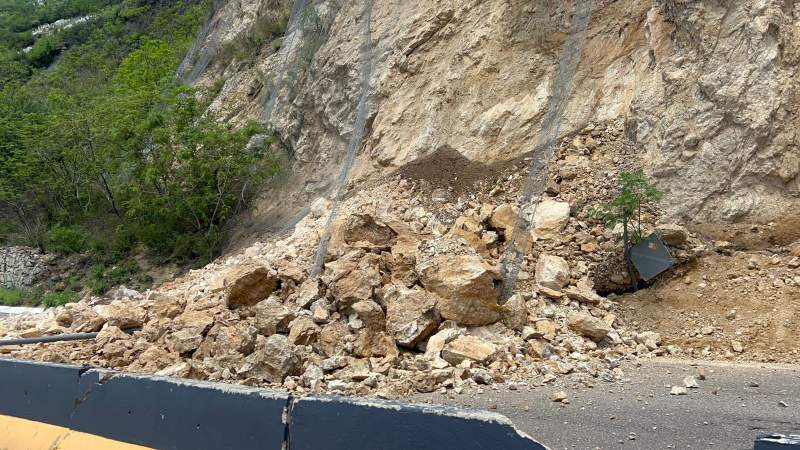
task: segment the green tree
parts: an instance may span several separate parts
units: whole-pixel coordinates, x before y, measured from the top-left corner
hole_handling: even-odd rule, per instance
[[[612,228],[618,223],[630,224],[632,227],[630,235],[630,242],[635,245],[643,240],[641,214],[643,205],[660,200],[663,194],[651,183],[642,170],[631,172],[621,172],[619,179],[619,193],[613,200],[597,208],[590,208],[589,213],[590,217],[602,220],[608,228]]]

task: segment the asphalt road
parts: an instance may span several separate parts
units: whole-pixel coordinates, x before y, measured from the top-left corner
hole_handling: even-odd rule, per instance
[[[657,360],[645,362],[641,367],[625,367],[625,380],[620,383],[597,382],[593,388],[574,389],[556,386],[532,387],[521,386],[511,391],[506,384],[483,388],[483,394],[467,389],[461,394],[430,394],[417,396],[413,401],[431,402],[493,410],[507,416],[517,427],[553,450],[562,449],[753,449],[753,442],[759,432],[800,433],[800,367],[775,365],[741,365],[701,362]],[[707,380],[698,380],[699,388],[690,390],[686,396],[670,396],[670,385],[681,385],[684,376],[697,374],[702,366]],[[551,394],[561,389],[568,394],[569,404],[563,405],[550,400]]]

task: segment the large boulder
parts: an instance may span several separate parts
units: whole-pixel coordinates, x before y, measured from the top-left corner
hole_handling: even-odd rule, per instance
[[[279,278],[277,272],[264,266],[256,265],[245,265],[236,268],[228,272],[223,279],[223,287],[225,291],[225,300],[228,307],[232,309],[243,306],[251,306],[267,298],[276,290],[279,285]]]
[[[611,326],[604,321],[589,314],[584,312],[580,312],[570,315],[568,318],[568,327],[580,335],[587,337],[595,341],[600,341],[608,335],[612,330]]]
[[[403,347],[412,348],[432,334],[437,328],[441,320],[436,306],[436,302],[433,296],[421,289],[408,289],[401,286],[391,285],[386,288],[384,294],[384,303],[386,307],[386,330],[395,340],[398,345]]]
[[[376,331],[369,328],[365,328],[360,331],[354,345],[354,353],[359,356],[364,357],[371,357],[375,356],[386,357],[396,357],[399,353],[393,338],[386,333],[381,331]]]
[[[496,229],[505,230],[512,230],[515,228],[519,214],[519,208],[511,204],[501,204],[494,210],[489,219],[489,225]],[[505,234],[508,236],[508,232]]]
[[[558,239],[569,220],[570,214],[570,208],[569,203],[550,200],[543,200],[538,206],[534,215],[533,221],[534,233],[538,238],[547,239]]]
[[[502,321],[505,326],[511,329],[519,331],[527,324],[528,318],[528,313],[526,303],[522,295],[518,294],[515,294],[503,305],[504,309],[502,316]]]
[[[147,311],[131,302],[114,301],[106,305],[97,305],[94,308],[98,315],[103,318],[108,325],[118,327],[122,329],[141,327],[147,317]]]
[[[538,259],[535,270],[535,280],[538,285],[553,290],[559,291],[569,283],[569,266],[566,260],[557,256],[545,254],[541,254]]]
[[[317,341],[320,330],[319,326],[309,317],[301,317],[294,320],[290,325],[290,331],[288,336],[289,342],[295,345],[310,345]]]
[[[465,360],[469,360],[481,363],[487,362],[498,353],[498,347],[490,342],[474,336],[467,335],[463,335],[456,338],[447,344],[445,346],[441,353],[443,359],[453,365],[457,365]]]
[[[294,345],[290,343],[286,336],[277,334],[268,337],[258,336],[254,350],[246,359],[245,363],[239,373],[245,376],[274,383],[280,383],[288,376],[299,375],[302,369],[301,360]]]
[[[493,284],[498,275],[493,267],[489,266],[478,254],[462,240],[454,241],[448,237],[425,242],[418,251],[416,270],[425,289],[439,296],[438,308],[442,317],[464,325],[473,326],[487,325],[499,320],[502,309],[497,303],[497,295]]]
[[[329,289],[339,308],[343,309],[363,300],[369,300],[373,298],[375,288],[381,284],[381,276],[379,270],[380,256],[373,254],[366,254],[362,251],[356,251],[350,253],[343,258],[326,265],[326,272],[323,279],[329,284]]]

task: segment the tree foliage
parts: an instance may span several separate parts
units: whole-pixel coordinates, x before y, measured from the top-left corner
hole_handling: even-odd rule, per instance
[[[140,244],[163,258],[204,261],[214,256],[222,241],[226,222],[251,200],[255,186],[278,169],[268,153],[270,138],[258,140],[263,146],[247,146],[253,136],[265,132],[255,123],[236,128],[219,123],[207,109],[202,92],[175,85],[174,75],[181,58],[192,41],[209,7],[206,1],[161,2],[149,0],[49,0],[41,10],[29,0],[0,0],[0,12],[13,11],[0,19],[0,33],[14,33],[20,39],[0,48],[0,224],[0,240],[29,244],[58,253],[86,252],[96,256],[99,290],[121,278],[108,268]],[[40,24],[89,12],[98,18],[91,24],[78,26],[31,41],[20,35]],[[37,54],[37,46],[50,46],[41,51],[53,57],[48,62]],[[34,45],[27,54],[20,51],[22,45]]]
[[[619,223],[626,223],[632,225],[630,240],[634,245],[643,241],[641,215],[643,205],[660,200],[663,194],[651,183],[642,170],[631,172],[621,172],[619,179],[619,193],[613,200],[601,206],[589,210],[590,217],[603,221],[607,227],[612,228]]]

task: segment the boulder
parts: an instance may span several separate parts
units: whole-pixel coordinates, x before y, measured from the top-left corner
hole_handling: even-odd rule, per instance
[[[255,305],[255,326],[259,333],[263,335],[268,336],[278,333],[289,333],[289,323],[295,319],[296,315],[289,309],[272,297]]]
[[[381,258],[377,255],[360,253],[364,256],[360,258],[357,253],[349,258],[359,258],[357,264],[350,261],[344,261],[339,264],[329,264],[332,270],[328,278],[330,291],[340,309],[344,309],[359,301],[372,299],[375,288],[381,284],[381,278],[378,266]]]
[[[646,331],[638,334],[634,338],[637,343],[645,345],[649,350],[654,350],[658,348],[662,341],[662,337],[659,333],[650,331]]]
[[[353,214],[346,217],[342,231],[344,242],[351,246],[358,247],[373,247],[387,249],[394,244],[397,234],[388,226],[375,220],[375,218],[367,214]]]
[[[391,285],[386,287],[383,300],[386,307],[386,330],[395,340],[398,346],[412,348],[432,334],[437,328],[441,320],[437,309],[435,300],[433,296],[421,289],[408,289],[401,286]]]
[[[161,293],[152,293],[149,298],[151,305],[149,309],[151,316],[157,317],[174,318],[183,312],[185,307],[185,302],[179,298],[174,296]]]
[[[396,357],[399,353],[393,338],[386,333],[381,331],[377,331],[367,328],[363,328],[359,333],[354,345],[354,353],[359,356],[364,357],[369,357],[378,356],[385,357],[387,356]]]
[[[533,221],[534,233],[538,238],[547,239],[558,239],[569,220],[570,214],[570,208],[569,203],[550,200],[543,200],[538,206],[534,215]]]
[[[655,232],[665,244],[675,247],[679,247],[687,242],[689,235],[688,230],[683,226],[676,224],[662,224],[657,226],[656,227]]]
[[[182,354],[194,351],[198,349],[202,343],[204,339],[201,329],[197,328],[184,328],[177,331],[170,333],[165,336],[165,342],[166,346],[170,351],[178,354]]]
[[[459,237],[463,239],[479,253],[482,254],[487,254],[487,244],[481,239],[481,227],[479,222],[473,218],[462,216],[462,217],[457,218],[450,231],[450,235]]]
[[[514,230],[519,214],[519,208],[511,204],[500,204],[493,212],[489,220],[489,225],[494,228],[502,230]]]
[[[296,305],[300,308],[307,308],[316,301],[324,296],[325,292],[324,288],[318,279],[307,279],[298,287],[296,292],[292,296],[291,298]]]
[[[441,330],[432,336],[428,341],[425,350],[425,356],[431,358],[437,358],[441,356],[441,352],[447,344],[463,334],[462,329],[452,328],[446,328]]]
[[[371,300],[362,300],[352,305],[351,309],[364,326],[379,331],[385,330],[386,320],[385,314],[380,305]]]
[[[521,294],[515,294],[503,305],[504,310],[502,314],[502,322],[507,327],[514,330],[521,331],[527,323],[527,319],[528,313],[526,303]]]
[[[558,256],[542,254],[538,258],[535,270],[535,280],[537,284],[543,287],[559,291],[569,283],[569,266],[566,260]]]
[[[206,342],[210,341],[210,356],[215,357],[233,353],[244,355],[249,355],[253,351],[258,333],[256,328],[246,322],[239,322],[234,325],[228,326],[223,326],[215,325],[209,333]]]
[[[254,305],[270,296],[277,288],[279,284],[279,279],[276,272],[266,267],[258,265],[247,265],[240,266],[230,271],[224,276],[223,283],[225,291],[225,301],[228,307],[232,309],[237,307]]]
[[[141,327],[147,318],[147,311],[140,307],[130,302],[114,301],[106,305],[97,305],[94,308],[98,315],[103,318],[108,325],[118,327],[122,329]]]
[[[290,330],[288,338],[290,343],[297,345],[310,345],[317,341],[320,330],[319,326],[310,318],[306,317],[299,317],[293,321],[289,326]]]
[[[300,358],[294,346],[285,335],[275,334],[268,337],[258,336],[254,351],[246,358],[245,363],[239,372],[244,376],[273,383],[282,383],[287,376],[298,375],[302,367]]]
[[[498,351],[497,346],[478,337],[466,335],[462,335],[447,343],[441,353],[443,359],[454,366],[459,364],[465,360],[469,360],[481,363],[488,362]]]
[[[443,318],[453,320],[460,324],[471,326],[478,326],[490,324],[499,320],[502,309],[497,303],[497,295],[493,284],[498,274],[486,262],[471,249],[460,255],[435,255],[431,257],[421,251],[417,258],[416,270],[425,289],[438,295],[438,308]]]
[[[570,315],[568,319],[568,325],[570,329],[581,335],[589,338],[595,341],[600,341],[608,335],[612,330],[611,326],[601,319],[596,318],[585,312],[581,312]]]
[[[332,321],[322,327],[316,343],[313,347],[321,354],[328,357],[332,357],[344,353],[348,340],[352,340],[353,338],[346,324],[341,321]]]

